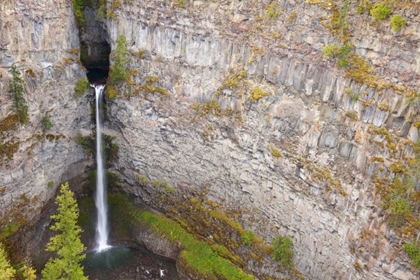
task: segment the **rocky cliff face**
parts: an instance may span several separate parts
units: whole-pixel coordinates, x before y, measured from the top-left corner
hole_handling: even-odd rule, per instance
[[[375,177],[392,179],[395,175],[393,165],[412,156],[413,150],[409,144],[417,141],[417,108],[407,105],[405,94],[418,85],[419,70],[416,43],[419,37],[418,21],[414,16],[417,6],[407,9],[394,8],[408,18],[409,25],[399,33],[393,33],[387,24],[375,21],[367,14],[356,14],[356,3],[350,3],[348,21],[351,41],[355,60],[360,56],[374,66],[362,76],[336,67],[333,60],[324,58],[322,46],[339,40],[334,37],[334,26],[327,26],[332,13],[341,9],[332,2],[306,2],[282,1],[276,6],[268,6],[270,1],[184,1],[167,2],[159,1],[124,1],[118,9],[108,0],[108,11],[114,7],[113,18],[108,21],[108,30],[114,49],[117,37],[122,34],[128,39],[130,83],[122,88],[120,97],[110,103],[108,108],[110,133],[117,137],[121,155],[114,169],[121,173],[129,191],[139,196],[150,205],[165,210],[165,202],[156,201],[158,190],[150,185],[146,187],[137,179],[163,180],[175,187],[180,198],[189,192],[180,186],[189,186],[191,192],[206,186],[207,190],[204,197],[222,204],[227,209],[254,209],[257,220],[245,215],[237,219],[267,241],[279,234],[292,236],[295,246],[295,261],[299,271],[311,279],[416,279],[420,274],[411,268],[408,258],[402,251],[395,231],[387,227],[385,211],[381,210],[379,193],[373,184]],[[165,95],[159,87],[167,89],[170,96]],[[260,223],[259,219],[269,220],[268,224]]]
[[[73,14],[71,2],[66,0],[52,1],[37,0],[29,1],[9,1],[0,2],[0,86],[0,207],[1,227],[8,226],[14,228],[36,221],[42,208],[54,195],[59,183],[79,177],[83,173],[88,161],[83,151],[75,140],[77,132],[81,129],[90,127],[90,111],[86,97],[74,98],[74,86],[76,81],[86,75],[78,59],[79,47],[78,33]],[[28,106],[28,120],[24,125],[18,122],[13,105],[13,96],[8,90],[11,79],[10,70],[12,64],[16,66],[22,76],[25,92],[24,97]],[[41,121],[47,114],[53,126],[48,130],[43,132]]]
[[[393,32],[385,22],[376,22],[367,13],[357,14],[355,1],[337,4],[331,1],[177,1],[107,0],[106,35],[102,25],[93,20],[98,11],[87,8],[85,14],[92,30],[81,36],[87,43],[84,53],[98,61],[103,59],[102,50],[108,40],[115,52],[117,39],[121,34],[127,39],[129,51],[129,82],[116,86],[120,93],[117,99],[108,102],[108,133],[114,135],[120,147],[119,158],[112,170],[120,173],[124,189],[138,196],[149,205],[172,215],[195,208],[191,201],[202,201],[233,214],[234,219],[269,243],[277,235],[290,235],[294,241],[295,263],[300,272],[310,279],[417,279],[419,275],[401,249],[401,244],[412,232],[399,235],[386,224],[387,213],[381,209],[378,183],[393,180],[400,164],[405,165],[413,155],[412,143],[418,140],[418,108],[406,104],[406,96],[413,96],[419,80],[419,58],[417,42],[419,38],[418,5],[395,3],[394,12],[406,16],[408,24],[402,31]],[[58,184],[82,174],[87,161],[81,149],[73,139],[79,130],[90,127],[90,114],[85,97],[73,97],[74,83],[85,74],[79,62],[79,39],[70,1],[10,1],[0,2],[0,125],[1,141],[0,195],[2,226],[22,219],[21,213],[33,217],[53,194]],[[24,78],[30,121],[20,126],[13,113],[11,96],[8,92],[10,65],[16,65]],[[261,262],[250,261],[243,266],[257,275],[279,278],[281,274],[269,256]],[[334,42],[339,47],[350,46],[347,68],[336,68],[336,61],[344,57],[325,58],[321,48]],[[42,133],[41,120],[48,113],[54,125],[48,132]],[[209,231],[201,237],[212,240],[217,237]],[[15,211],[24,205],[28,211]]]

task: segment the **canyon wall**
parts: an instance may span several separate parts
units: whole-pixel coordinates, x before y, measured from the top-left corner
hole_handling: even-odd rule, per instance
[[[77,131],[90,128],[90,110],[87,97],[74,97],[74,87],[77,80],[85,77],[85,71],[79,60],[79,43],[77,26],[74,19],[72,2],[65,0],[43,0],[23,1],[8,0],[0,2],[0,135],[1,139],[0,154],[0,207],[1,227],[17,228],[37,221],[42,208],[55,194],[60,183],[76,178],[82,178],[86,165],[90,163],[76,139]],[[10,71],[12,65],[16,66],[23,80],[25,101],[28,107],[28,121],[24,124],[20,123],[13,107],[13,95],[9,91],[9,84],[13,78]],[[45,116],[49,117],[53,127],[43,132],[42,120]]]
[[[240,213],[233,218],[269,243],[276,235],[287,235],[293,238],[296,268],[309,279],[418,279],[420,275],[401,248],[402,243],[413,237],[409,232],[401,235],[386,225],[388,213],[381,208],[378,182],[392,181],[398,171],[392,166],[405,165],[414,154],[412,146],[418,139],[418,108],[407,104],[406,99],[419,84],[420,58],[417,44],[419,37],[418,5],[395,7],[395,11],[406,17],[408,24],[402,31],[392,32],[387,22],[376,22],[366,13],[356,14],[356,1],[351,1],[347,12],[348,34],[329,24],[332,15],[344,6],[330,1],[267,1],[235,0],[215,1],[107,0],[107,18],[94,28],[97,37],[81,36],[99,46],[110,40],[112,50],[111,65],[115,62],[116,41],[121,34],[127,41],[129,62],[125,65],[130,75],[127,82],[113,86],[121,93],[107,103],[107,133],[116,137],[120,155],[110,171],[119,173],[122,187],[153,208],[169,213],[170,199],[196,198],[216,204],[223,210]],[[1,159],[0,212],[2,227],[26,217],[34,217],[54,194],[60,182],[82,177],[89,160],[74,139],[80,133],[86,136],[91,126],[87,96],[74,97],[74,85],[85,73],[80,61],[78,32],[70,0],[48,1],[44,0],[0,2],[0,109]],[[324,57],[322,49],[325,44],[351,42],[351,51],[366,60],[376,74],[358,76],[336,66],[336,59]],[[28,123],[20,124],[14,114],[12,97],[8,90],[11,65],[16,65],[24,80],[29,116]],[[247,263],[245,270],[275,278],[282,275],[268,255],[262,263]],[[44,133],[40,122],[47,114],[54,126]],[[145,182],[165,182],[171,192],[165,193],[155,184]],[[86,9],[87,23],[98,13],[94,10]],[[103,61],[102,48],[97,48],[96,58]],[[102,35],[104,24],[108,33]],[[338,38],[345,33],[348,39]]]
[[[331,16],[333,2],[329,2],[273,1],[278,4],[275,17],[270,15],[269,1],[239,1],[125,1],[117,8],[108,0],[108,10],[113,12],[107,23],[113,51],[120,34],[126,38],[129,51],[129,83],[119,87],[120,95],[108,104],[108,133],[115,135],[120,148],[119,159],[112,170],[121,173],[127,191],[137,195],[151,206],[165,211],[165,202],[156,201],[158,188],[139,182],[138,178],[163,181],[173,186],[180,197],[205,188],[205,196],[199,198],[220,202],[226,210],[252,209],[254,214],[238,217],[239,222],[269,242],[278,234],[291,236],[294,242],[295,262],[300,272],[310,279],[414,279],[420,277],[401,248],[401,241],[394,230],[386,225],[387,213],[380,208],[380,197],[373,178],[394,178],[392,165],[413,156],[411,144],[417,141],[417,107],[407,105],[405,93],[418,86],[419,67],[416,43],[419,37],[415,12],[419,8],[396,10],[408,18],[409,25],[399,33],[393,32],[386,23],[376,22],[367,14],[355,14],[356,4],[351,2],[348,14],[353,51],[368,61],[374,67],[376,83],[387,86],[373,86],[344,77],[345,71],[336,67],[333,59],[324,58],[323,45],[339,41],[322,22]],[[280,276],[274,271],[269,271],[270,263],[266,262],[257,269],[274,277]]]

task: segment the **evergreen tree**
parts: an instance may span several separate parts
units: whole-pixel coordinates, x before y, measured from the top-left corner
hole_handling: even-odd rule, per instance
[[[121,35],[117,38],[116,43],[115,58],[115,62],[110,73],[111,81],[114,85],[126,79],[127,78],[126,65],[126,64],[129,60],[127,56],[127,51],[128,51],[126,38],[122,35]]]
[[[58,204],[58,214],[50,216],[55,222],[55,224],[51,226],[51,230],[58,231],[59,233],[51,238],[47,246],[46,251],[55,251],[58,257],[54,258],[50,258],[42,272],[43,279],[50,280],[64,279],[75,280],[84,280],[88,278],[84,276],[83,269],[80,263],[86,256],[83,252],[86,248],[82,243],[80,239],[81,228],[77,224],[77,220],[79,215],[79,211],[77,203],[73,197],[73,193],[69,189],[68,183],[66,183],[61,185],[60,194],[56,199],[56,204]]]
[[[16,272],[15,269],[12,268],[7,258],[7,255],[4,249],[2,244],[0,242],[0,280],[6,280],[13,279],[13,276],[14,278]]]
[[[18,116],[20,121],[22,124],[26,123],[27,119],[28,111],[28,106],[26,105],[26,101],[24,97],[24,90],[23,81],[21,77],[20,78],[20,73],[17,69],[16,66],[12,66],[11,69],[12,74],[13,78],[9,86],[9,91],[12,95],[14,102],[13,106]]]

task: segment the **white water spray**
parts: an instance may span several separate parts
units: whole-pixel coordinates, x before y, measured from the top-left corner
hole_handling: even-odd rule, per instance
[[[97,210],[97,218],[96,241],[97,244],[96,251],[99,252],[103,251],[111,247],[108,243],[108,233],[107,210],[107,197],[106,186],[104,176],[104,166],[103,159],[101,127],[100,112],[102,95],[105,85],[90,85],[95,88],[96,100],[96,150],[97,172],[97,176],[96,180],[97,184],[95,202]]]

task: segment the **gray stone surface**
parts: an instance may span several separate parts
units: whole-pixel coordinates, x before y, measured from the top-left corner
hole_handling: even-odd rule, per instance
[[[391,162],[413,153],[406,147],[391,157],[390,152],[378,143],[386,141],[384,135],[372,133],[373,129],[385,126],[397,143],[407,135],[412,142],[417,141],[416,129],[412,129],[413,115],[409,113],[403,97],[391,91],[377,92],[344,78],[333,65],[323,59],[321,49],[328,41],[328,30],[310,25],[310,19],[326,12],[314,6],[294,2],[283,6],[282,16],[271,22],[262,22],[263,30],[246,33],[256,24],[255,18],[263,9],[263,2],[252,6],[250,1],[203,2],[181,9],[156,1],[135,1],[116,11],[118,20],[108,21],[108,31],[114,49],[116,38],[122,34],[126,37],[132,54],[128,68],[138,70],[131,91],[142,84],[147,75],[159,76],[159,85],[170,90],[170,98],[142,93],[135,97],[117,99],[109,104],[108,133],[115,135],[120,148],[120,157],[113,170],[121,173],[128,191],[139,196],[151,206],[155,205],[150,195],[153,189],[144,192],[136,180],[138,173],[152,179],[164,180],[174,187],[187,184],[194,188],[210,185],[207,197],[222,203],[228,209],[257,209],[260,217],[271,221],[272,228],[251,222],[244,218],[241,222],[268,241],[279,234],[292,236],[295,246],[295,262],[299,270],[310,279],[417,279],[419,275],[411,269],[407,256],[401,253],[393,231],[385,226],[385,215],[380,208],[379,199],[371,182],[371,175],[378,173],[378,164],[369,160],[373,156],[383,156]],[[414,71],[415,59],[399,53],[410,53],[411,49],[399,43],[397,47],[390,43],[392,38],[374,35],[371,42],[352,40],[357,50],[374,60],[374,66],[381,75]],[[247,83],[241,95],[226,89],[217,100],[222,109],[231,106],[242,113],[243,123],[227,117],[206,116],[198,118],[191,105],[210,101],[228,76],[243,69],[248,71]],[[250,101],[250,90],[255,87],[263,88],[270,95],[256,102]],[[361,101],[355,101],[345,92],[348,87],[364,101],[372,100],[372,106],[363,106]],[[268,39],[261,34],[270,30],[281,32],[282,40]],[[294,9],[300,10],[294,25],[287,24],[286,17]],[[356,21],[360,16],[355,14],[351,23],[361,30],[355,32],[358,38],[367,32]],[[376,107],[384,100],[390,105],[390,111],[382,111]],[[279,149],[283,156],[277,159],[271,155],[271,146]],[[371,241],[360,237],[365,229],[375,236]],[[386,54],[396,60],[376,61]],[[134,54],[141,50],[146,54],[142,60]],[[418,81],[411,79],[405,85],[414,85]],[[338,179],[340,187],[334,188],[333,181]],[[259,268],[263,270],[271,265],[265,263]],[[122,95],[131,90],[123,86]],[[360,270],[355,267],[356,262],[365,268]],[[388,168],[381,175],[391,174]],[[255,48],[264,50],[259,55]],[[411,29],[414,37],[419,35]],[[278,47],[283,42],[287,47]]]
[[[14,138],[19,143],[19,147],[11,160],[6,160],[0,167],[0,188],[4,189],[0,196],[0,216],[11,220],[13,211],[28,216],[30,222],[36,221],[42,208],[54,195],[60,183],[79,177],[85,170],[90,161],[75,140],[78,130],[82,128],[90,128],[90,111],[87,96],[74,98],[74,86],[76,81],[85,76],[85,72],[77,62],[79,57],[67,51],[79,47],[78,34],[73,15],[71,2],[66,0],[37,0],[25,1],[0,1],[0,67],[2,75],[0,79],[0,121],[14,112],[12,107],[13,101],[7,89],[11,76],[8,72],[13,64],[21,72],[25,88],[25,97],[28,107],[28,123],[18,126],[15,130],[6,132],[1,135],[4,144]],[[53,127],[45,133],[51,136],[46,138],[42,130],[41,120],[47,113],[50,117]],[[26,199],[30,201],[25,207],[15,208]],[[53,186],[48,188],[48,182],[53,182]]]

